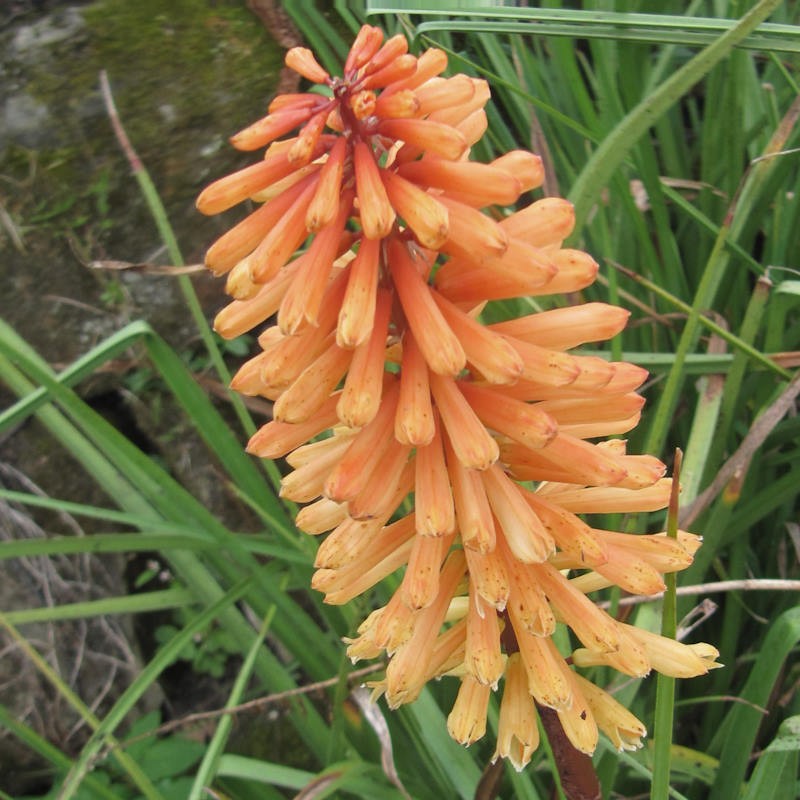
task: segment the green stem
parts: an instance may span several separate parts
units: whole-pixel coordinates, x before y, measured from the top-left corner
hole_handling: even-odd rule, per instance
[[[659,673],[657,680],[654,732],[654,763],[650,800],[665,800],[669,797],[670,779],[670,772],[675,695],[675,678]],[[664,577],[666,587],[662,607],[662,636],[675,640],[677,629],[676,573],[668,573]],[[676,450],[674,461],[672,490],[667,521],[667,536],[676,540],[678,529],[678,500],[680,473],[682,454],[680,450]]]
[[[590,211],[633,145],[653,124],[662,115],[739,43],[781,5],[781,0],[761,0],[735,25],[674,73],[655,90],[630,111],[596,150],[572,187],[569,197],[575,204],[576,216],[576,230],[580,230]]]

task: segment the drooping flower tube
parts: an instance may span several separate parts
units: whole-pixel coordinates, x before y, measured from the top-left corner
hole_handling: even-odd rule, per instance
[[[575,668],[605,665],[635,677],[654,669],[684,678],[716,667],[713,647],[675,642],[618,622],[588,597],[609,585],[645,595],[663,591],[663,575],[689,566],[700,539],[692,533],[637,535],[592,528],[580,515],[653,511],[667,506],[671,483],[656,457],[628,454],[622,438],[640,419],[645,369],[571,351],[583,345],[608,339],[623,331],[629,313],[602,302],[563,306],[489,325],[480,316],[487,301],[577,293],[594,281],[598,266],[589,254],[562,246],[575,224],[572,206],[558,197],[530,198],[543,181],[542,159],[519,149],[485,164],[469,160],[470,148],[486,131],[487,82],[462,75],[445,78],[446,56],[437,48],[412,56],[402,35],[385,40],[379,28],[363,26],[339,76],[331,76],[304,47],[289,50],[285,63],[317,87],[308,92],[275,97],[266,116],[232,137],[233,146],[248,151],[267,147],[263,160],[210,184],[197,199],[200,211],[212,215],[250,199],[256,209],[209,248],[205,263],[226,281],[233,301],[216,316],[215,329],[228,339],[260,326],[260,351],[234,376],[234,389],[274,400],[274,417],[251,438],[247,451],[262,458],[285,457],[292,470],[283,479],[281,496],[305,505],[296,517],[299,529],[321,538],[312,585],[331,603],[346,603],[394,573],[403,577],[388,603],[370,614],[347,644],[351,659],[388,657],[386,676],[374,685],[392,708],[414,700],[429,680],[451,674],[462,682],[447,726],[453,738],[467,745],[484,735],[490,694],[503,684],[496,752],[521,770],[537,747],[536,704],[554,709],[572,745],[591,754],[602,729],[618,748],[638,748],[646,729],[608,693],[583,678]],[[568,626],[579,645],[572,654],[559,651],[552,637],[558,625]]]

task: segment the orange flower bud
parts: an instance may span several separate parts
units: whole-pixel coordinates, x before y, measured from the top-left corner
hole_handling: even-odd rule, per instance
[[[432,372],[430,376],[430,384],[432,393],[455,454],[464,466],[469,469],[485,470],[495,462],[499,454],[497,443],[482,424],[452,378],[442,376]]]
[[[377,99],[375,110],[376,115],[383,118],[404,117],[413,117],[418,114],[419,106],[419,102],[411,89],[406,89],[401,91],[390,94],[383,92]]]
[[[448,436],[444,436],[446,461],[452,489],[458,528],[464,547],[483,553],[491,552],[495,549],[496,535],[494,522],[486,493],[479,472],[466,468],[456,454]]]
[[[360,141],[355,144],[353,154],[360,219],[364,235],[369,239],[379,239],[387,237],[395,221],[395,212],[389,200],[382,178],[382,172],[379,168],[371,151],[365,142]]]
[[[368,338],[373,328],[379,272],[380,240],[362,237],[357,255],[351,264],[346,293],[339,314],[337,332],[337,341],[341,347],[356,347]]]
[[[197,198],[196,205],[200,212],[208,215],[217,214],[230,208],[280,179],[288,175],[297,169],[297,165],[291,163],[285,154],[278,154],[218,180],[206,187]]]
[[[359,83],[365,89],[372,89],[381,88],[409,77],[416,71],[417,58],[409,54],[400,55],[393,61],[387,64],[380,69],[370,74]]]
[[[417,448],[415,462],[415,502],[418,533],[423,536],[439,536],[452,532],[455,527],[455,513],[453,497],[445,459],[441,432],[438,427],[430,443],[425,446]]]
[[[431,195],[424,191],[414,184],[389,171],[383,171],[383,181],[388,197],[393,207],[413,232],[423,247],[436,250],[444,244],[449,234],[449,223],[447,209]]]
[[[396,119],[382,119],[378,126],[378,132],[382,135],[396,140],[400,140],[422,151],[433,153],[452,160],[460,158],[466,150],[468,145],[463,135],[449,125],[429,120],[394,118]]]
[[[381,399],[384,370],[384,360],[391,308],[391,297],[384,288],[378,291],[374,321],[370,336],[355,348],[350,368],[340,398],[337,410],[341,421],[350,427],[360,428],[369,423],[377,414]]]
[[[319,64],[313,54],[309,49],[301,47],[293,47],[287,53],[285,57],[285,62],[286,66],[295,71],[305,78],[313,83],[326,83],[330,78],[329,74]]]
[[[491,168],[500,170],[513,177],[520,183],[520,192],[528,191],[540,187],[544,180],[544,167],[541,157],[527,151],[515,150],[503,155],[491,162]]]
[[[312,116],[314,106],[302,106],[298,107],[282,109],[268,115],[232,136],[230,142],[237,149],[245,151],[252,151],[260,148],[298,127]]]
[[[435,372],[442,374],[456,375],[463,369],[466,360],[462,346],[437,307],[429,288],[422,279],[418,271],[406,245],[394,240],[389,244],[388,263],[403,310],[416,342],[424,356],[429,367]]]
[[[395,422],[395,438],[402,443],[420,447],[429,444],[433,439],[435,432],[434,416],[431,401],[428,373],[428,366],[410,330],[404,333],[400,380],[400,393]]]
[[[346,76],[353,71],[359,69],[368,61],[372,58],[379,49],[383,40],[383,33],[379,28],[367,25],[363,25],[359,31],[348,54],[344,66],[344,75]]]
[[[515,202],[522,190],[520,181],[512,174],[488,165],[466,161],[450,161],[439,159],[425,159],[402,164],[398,170],[399,175],[417,184],[443,189],[449,197],[474,208],[479,208],[495,204],[509,205]]]

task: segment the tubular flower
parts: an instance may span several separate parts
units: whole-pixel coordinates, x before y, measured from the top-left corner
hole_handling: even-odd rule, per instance
[[[329,603],[344,603],[398,571],[403,579],[388,604],[369,615],[347,647],[352,660],[389,656],[386,677],[374,686],[392,708],[414,700],[429,680],[450,673],[462,683],[447,727],[465,745],[483,736],[488,697],[503,687],[497,753],[522,769],[538,744],[535,703],[555,710],[568,737],[579,750],[591,752],[602,729],[620,749],[639,746],[643,725],[574,670],[576,666],[606,665],[639,677],[654,669],[686,678],[717,666],[709,645],[682,645],[622,624],[593,603],[588,594],[615,585],[634,593],[659,593],[664,573],[685,569],[700,541],[693,534],[640,536],[592,528],[580,515],[658,510],[667,506],[671,484],[657,458],[627,454],[623,439],[601,441],[636,426],[643,401],[636,392],[648,373],[636,366],[572,352],[583,344],[609,339],[625,328],[628,312],[602,303],[560,307],[487,326],[479,315],[487,300],[577,292],[593,282],[598,266],[588,254],[561,246],[575,224],[571,204],[559,198],[538,199],[514,211],[518,197],[543,183],[542,161],[531,153],[515,151],[484,165],[469,160],[469,149],[486,127],[487,84],[468,76],[442,77],[448,61],[440,49],[412,56],[402,36],[386,40],[377,28],[363,26],[339,76],[331,76],[304,47],[290,50],[285,62],[319,90],[275,98],[266,116],[235,135],[231,143],[244,151],[267,147],[264,160],[209,185],[196,201],[200,212],[214,214],[250,198],[257,208],[208,249],[207,264],[216,274],[227,274],[233,301],[216,316],[215,329],[228,339],[267,323],[259,338],[261,349],[234,377],[234,389],[274,400],[274,417],[251,438],[247,451],[264,458],[286,457],[291,470],[283,480],[281,496],[306,504],[297,517],[298,527],[312,535],[327,534],[318,551],[313,585]],[[573,654],[560,653],[551,637],[558,625],[568,625],[579,645]]]

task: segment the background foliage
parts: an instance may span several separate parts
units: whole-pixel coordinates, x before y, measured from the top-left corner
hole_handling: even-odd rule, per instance
[[[548,165],[547,193],[569,196],[579,210],[574,242],[601,262],[601,278],[583,297],[621,304],[634,312],[628,330],[609,345],[610,354],[650,368],[645,419],[630,437],[632,452],[651,452],[669,462],[675,447],[684,448],[682,510],[685,525],[706,538],[693,566],[678,577],[681,586],[732,581],[725,592],[714,586],[678,598],[678,618],[693,617],[691,638],[716,643],[728,668],[676,686],[673,740],[627,755],[602,744],[595,759],[606,797],[796,798],[800,709],[796,653],[800,630],[797,499],[800,476],[796,367],[800,360],[798,85],[799,15],[795,2],[626,2],[581,3],[550,2],[535,10],[495,6],[470,14],[457,4],[369,3],[370,22],[449,51],[452,70],[485,76],[493,88],[489,133],[474,158],[520,146],[542,154]],[[3,490],[1,497],[18,508],[38,508],[100,521],[108,528],[83,537],[25,538],[0,542],[0,559],[56,558],[61,554],[156,553],[168,582],[93,600],[3,613],[0,621],[14,645],[86,727],[80,750],[61,749],[0,707],[0,724],[48,762],[54,783],[48,798],[325,797],[550,797],[558,782],[546,747],[523,774],[487,768],[493,736],[465,751],[448,738],[443,720],[455,691],[446,681],[429,688],[418,702],[393,714],[366,705],[339,643],[371,608],[363,599],[343,608],[327,607],[308,588],[315,544],[292,529],[293,509],[276,498],[278,467],[254,463],[241,449],[254,424],[239,399],[218,406],[198,384],[179,356],[145,323],[132,323],[58,373],[8,326],[0,324],[0,378],[20,399],[0,416],[0,432],[32,416],[109,497],[104,507]],[[133,347],[203,441],[232,496],[256,515],[260,531],[241,534],[208,511],[158,461],[150,458],[81,399],[81,382]],[[171,611],[153,650],[116,700],[97,709],[39,654],[30,624]],[[188,723],[159,729],[159,713],[142,714],[142,702],[177,659],[189,660],[197,673],[228,671],[228,708],[253,701],[262,727],[246,748],[230,745],[233,725],[247,725],[253,709],[205,717],[202,745]],[[368,8],[336,1],[330,10],[305,2],[284,5],[301,33],[334,73]],[[620,697],[653,729],[656,680],[614,683]],[[227,381],[225,360],[185,276],[178,279],[207,348],[206,361]],[[176,266],[183,262],[151,180],[142,169],[136,174]],[[618,607],[652,629],[659,626],[659,604]],[[486,312],[499,318],[519,313],[521,304],[499,303]],[[627,522],[641,531],[664,523],[653,519]],[[370,598],[375,606],[387,597],[387,586]]]

